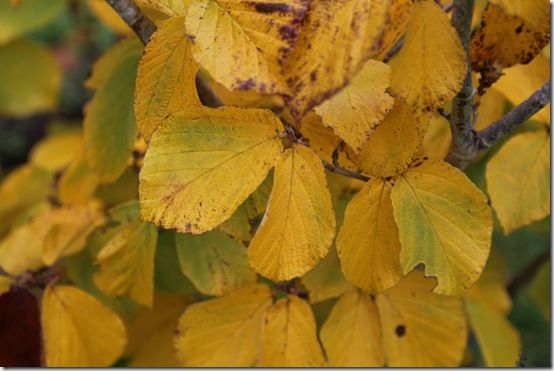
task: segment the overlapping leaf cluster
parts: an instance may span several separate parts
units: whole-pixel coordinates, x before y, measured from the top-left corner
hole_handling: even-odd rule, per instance
[[[95,94],[86,107],[83,133],[65,130],[48,136],[33,150],[29,163],[11,172],[0,185],[0,241],[1,292],[7,292],[30,271],[39,277],[54,273],[41,296],[41,318],[46,366],[107,366],[125,355],[130,365],[243,366],[458,366],[463,360],[468,328],[474,333],[487,366],[514,365],[520,351],[520,338],[506,318],[511,303],[502,282],[503,268],[490,258],[493,215],[488,196],[461,171],[444,161],[450,145],[450,129],[437,109],[446,107],[461,88],[469,66],[488,79],[491,71],[504,69],[504,75],[480,99],[476,129],[483,128],[503,114],[506,100],[516,105],[544,82],[548,74],[548,58],[540,52],[551,36],[545,1],[490,0],[485,8],[476,7],[476,27],[471,44],[470,62],[447,13],[434,0],[216,1],[139,0],[138,5],[158,26],[145,48],[133,36],[118,43],[97,61],[86,84]],[[508,139],[488,161],[484,178],[496,216],[506,234],[549,215],[549,115],[542,110],[535,116],[536,124]],[[91,10],[123,35],[131,32],[103,2],[88,0]],[[315,304],[330,299],[337,300],[322,324],[314,315]],[[6,10],[12,23],[33,1],[25,0],[17,8]],[[0,28],[0,42],[11,33]],[[498,37],[508,28],[511,40]],[[391,53],[399,41],[403,45],[397,54]]]

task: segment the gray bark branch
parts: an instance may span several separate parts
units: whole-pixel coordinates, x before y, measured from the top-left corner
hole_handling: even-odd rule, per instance
[[[112,7],[125,22],[135,33],[140,39],[145,46],[147,44],[151,36],[155,32],[156,28],[153,22],[143,15],[141,11],[133,0],[106,0],[108,4]]]

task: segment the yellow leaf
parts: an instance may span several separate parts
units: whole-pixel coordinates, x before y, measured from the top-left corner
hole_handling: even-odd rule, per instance
[[[482,302],[472,299],[465,299],[465,306],[468,316],[469,323],[477,339],[479,346],[487,367],[516,367],[521,351],[521,343],[517,331],[508,321],[502,313],[489,306]]]
[[[509,67],[519,63],[529,63],[548,43],[550,39],[550,5],[548,0],[494,0],[489,2],[482,18],[481,27],[472,35],[471,44],[471,60],[473,70],[479,71],[486,70],[493,65],[504,67]]]
[[[272,191],[264,217],[248,249],[248,256],[252,267],[260,274],[275,281],[282,281],[301,276],[314,267],[327,254],[332,243],[335,232],[335,217],[323,166],[317,155],[309,148],[302,145],[295,145],[290,149],[286,150],[277,160]]]
[[[358,290],[354,290],[343,295],[334,306],[329,316],[320,331],[320,337],[328,358],[329,365],[333,367],[382,367],[385,363],[378,312],[374,302],[368,295]]]
[[[264,110],[249,110],[227,107],[216,109],[198,107],[175,115],[153,134],[140,175],[140,193],[141,215],[144,220],[169,228],[174,228],[181,232],[200,234],[212,229],[228,219],[265,178],[282,149],[279,137],[282,127],[278,119],[272,112]]]
[[[9,274],[15,276],[27,271],[35,271],[43,266],[42,253],[42,245],[40,239],[44,234],[43,230],[37,230],[37,224],[27,223],[13,230],[4,238],[0,244],[0,267]]]
[[[133,30],[127,26],[127,25],[115,11],[111,7],[105,0],[87,0],[87,5],[93,14],[105,25],[112,30],[122,35],[127,36],[133,35]]]
[[[510,296],[505,286],[505,281],[506,281],[502,264],[502,256],[494,253],[492,249],[486,266],[478,281],[471,287],[466,296],[466,300],[470,299],[484,303],[488,306],[500,312],[506,316],[509,312],[512,305]]]
[[[551,263],[549,260],[539,268],[529,286],[529,297],[535,302],[545,318],[549,321],[551,320],[551,279],[550,281],[551,273]]]
[[[245,247],[240,243],[232,239],[216,229],[201,236],[192,236],[180,234],[176,234],[176,246],[181,270],[191,281],[200,292],[207,295],[220,296],[256,282],[256,274],[248,265],[248,260]]]
[[[405,101],[398,97],[392,110],[369,138],[363,145],[359,153],[353,158],[361,170],[365,173],[372,176],[387,177],[399,174],[406,170],[422,143],[425,135],[430,117],[427,115],[416,115]]]
[[[459,365],[463,356],[467,338],[467,328],[462,299],[434,294],[430,291],[434,285],[434,280],[425,278],[421,271],[414,271],[398,285],[377,296],[377,305],[381,321],[384,346],[388,367],[424,367],[437,366],[448,367]]]
[[[151,308],[153,297],[154,261],[157,239],[157,231],[155,226],[135,220],[127,224],[107,242],[96,258],[100,266],[100,271],[94,274],[94,282],[103,293],[112,296],[120,296],[127,295],[136,302]]]
[[[0,84],[0,115],[20,117],[25,117],[46,111],[51,111],[57,106],[62,77],[61,69],[52,51],[45,46],[22,38],[13,41],[5,45],[0,45]],[[2,5],[0,5],[0,24],[3,25],[3,14]],[[0,25],[0,38],[2,31]],[[0,4],[6,3],[0,0]],[[40,8],[40,5],[33,5]]]
[[[494,84],[494,88],[503,94],[513,105],[517,105],[529,97],[534,92],[542,86],[546,81],[550,79],[550,60],[542,55],[537,55],[528,65],[518,65],[503,70],[504,75]],[[548,105],[535,114],[531,119],[540,121],[545,123],[550,124],[550,103]]]
[[[51,173],[43,169],[38,168],[30,164],[25,164],[13,170],[3,179],[0,185],[0,216],[0,236],[2,236],[9,228],[16,216],[24,210],[29,207],[45,198],[49,193],[50,187],[53,177]]]
[[[411,0],[391,0],[391,4],[388,22],[383,32],[382,40],[382,44],[376,56],[376,59],[383,60],[384,58],[391,49],[400,39],[404,35],[410,19],[410,15],[413,3]]]
[[[158,27],[167,19],[173,17],[183,16],[187,13],[191,0],[136,0],[137,4],[146,17],[154,22]]]
[[[308,111],[334,94],[347,84],[363,66],[367,60],[374,56],[381,45],[383,31],[387,22],[390,4],[388,0],[361,1],[355,0],[334,0],[330,1],[312,1],[306,17],[303,23],[299,38],[293,51],[287,58],[283,70],[291,91],[286,103],[297,121]]]
[[[128,333],[129,343],[127,351],[129,358],[128,366],[133,367],[178,367],[179,365],[174,353],[173,344],[174,333],[178,323],[178,320],[188,303],[188,299],[180,296],[174,296],[155,294],[153,306],[151,309],[143,308],[135,315],[128,325]]]
[[[272,303],[269,288],[265,285],[256,285],[249,288],[242,289],[221,298],[206,301],[189,306],[179,321],[175,342],[177,357],[181,362],[183,366],[225,367],[246,367],[254,365],[258,357],[265,310]]]
[[[9,291],[12,284],[13,280],[12,278],[7,276],[1,275],[0,278],[0,295],[1,295]]]
[[[267,310],[262,339],[262,351],[259,366],[266,367],[323,367],[325,362],[323,353],[317,339],[315,320],[311,308],[307,302],[292,295],[279,300]]]
[[[124,325],[119,317],[92,296],[74,287],[62,285],[47,287],[42,297],[41,312],[41,319],[44,343],[45,363],[47,367],[104,367],[112,365],[121,355],[124,349],[126,341],[126,333]]]
[[[41,0],[26,0],[18,4],[14,8],[15,0],[0,0],[0,45],[20,37],[45,25],[53,19],[64,9],[66,1],[62,0],[51,0],[47,1]],[[8,67],[2,63],[3,69]],[[37,83],[32,78],[30,82]]]
[[[366,183],[360,191],[352,199],[346,209],[345,218],[337,238],[337,247],[343,271],[349,282],[373,294],[381,292],[397,284],[402,277],[399,254],[400,250],[399,232],[394,219],[392,205],[390,197],[392,188],[389,182],[376,178]]]
[[[451,25],[447,14],[432,0],[414,2],[404,44],[400,51],[390,62],[392,69],[392,87],[395,92],[403,96],[411,107],[417,111],[431,111],[441,106],[455,96],[461,88],[466,72],[466,55],[457,32]]]
[[[478,131],[484,129],[504,115],[506,99],[502,93],[495,89],[491,88],[486,91],[486,93],[481,97],[477,113],[477,121],[475,122],[474,129]],[[495,87],[498,87],[496,83]],[[529,92],[530,95],[533,92]],[[520,87],[518,87],[519,92]]]
[[[344,89],[327,101],[315,108],[315,112],[321,117],[325,125],[332,128],[334,132],[355,150],[359,151],[365,142],[393,107],[394,99],[385,91],[389,88],[391,71],[389,66],[378,61],[370,60]]]
[[[408,273],[413,268],[421,263],[425,264],[425,274],[437,277],[438,284],[433,292],[439,294],[462,296],[477,279],[484,267],[490,250],[492,227],[492,213],[485,196],[461,171],[441,161],[430,160],[414,166],[396,180],[391,196],[394,212],[394,216],[398,226],[401,244],[400,262],[404,273]]]
[[[59,208],[54,208],[36,218],[33,223],[47,227],[42,241],[38,240],[36,241],[43,244],[43,261],[45,265],[52,265],[61,257],[73,254],[78,252],[85,247],[88,236],[97,228],[105,223],[105,219],[101,211],[94,205],[87,206],[78,206]]]
[[[48,136],[37,144],[32,150],[30,154],[30,162],[37,166],[53,172],[61,169],[68,165],[78,152],[83,148],[82,133],[77,130],[66,130],[66,131]]]
[[[190,106],[201,106],[196,90],[195,79],[198,67],[192,56],[190,49],[190,43],[185,31],[184,17],[174,17],[162,23],[152,36],[144,51],[138,67],[135,97],[135,113],[138,127],[144,138],[148,141],[152,134],[167,116]]]
[[[91,200],[99,182],[98,178],[92,171],[88,165],[84,156],[84,153],[80,153],[73,159],[67,168],[63,173],[59,180],[58,187],[58,197],[62,204],[71,205],[82,205],[87,203]]]
[[[310,303],[317,303],[332,298],[338,297],[350,289],[350,286],[342,273],[336,249],[333,246],[327,256],[312,270],[306,273],[301,279],[302,284],[305,286],[309,293],[309,297]]]
[[[263,94],[250,90],[229,90],[214,80],[207,74],[200,74],[208,87],[221,103],[225,106],[234,106],[246,108],[266,108],[271,109],[280,108],[284,107],[284,102],[281,96],[274,94]]]
[[[197,62],[208,71],[213,78],[230,90],[254,90],[264,93],[285,92],[286,88],[280,72],[281,64],[294,45],[307,7],[307,2],[300,0],[288,0],[281,2],[274,0],[240,2],[231,0],[193,0],[189,9],[186,20],[187,32],[193,40],[192,52]]]
[[[111,183],[121,176],[129,164],[137,133],[133,107],[136,72],[139,57],[141,52],[140,48],[134,48],[112,68],[110,76],[97,91],[85,110],[84,129],[86,156],[89,165],[103,183]]]
[[[435,112],[431,116],[429,123],[428,129],[423,140],[423,145],[422,145],[419,157],[425,157],[442,160],[446,157],[450,149],[452,135],[449,122],[441,115]]]
[[[545,130],[537,130],[530,132],[522,133],[512,137],[494,155],[487,163],[486,171],[487,189],[490,195],[493,207],[506,235],[516,229],[541,219],[550,214],[550,134]]]

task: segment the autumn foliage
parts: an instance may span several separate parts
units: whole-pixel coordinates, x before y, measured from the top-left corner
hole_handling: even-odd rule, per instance
[[[63,366],[507,366],[525,365],[528,353],[533,366],[545,366],[546,355],[537,355],[535,336],[550,329],[550,112],[550,6],[548,0],[66,0],[0,0],[0,126],[3,117],[17,121],[36,114],[49,114],[51,129],[31,148],[27,162],[2,169],[0,188],[0,366],[26,365]],[[59,65],[64,56],[31,36],[57,18],[77,7],[119,36],[95,61],[83,83],[90,93],[75,126],[56,122],[60,92],[68,84]]]

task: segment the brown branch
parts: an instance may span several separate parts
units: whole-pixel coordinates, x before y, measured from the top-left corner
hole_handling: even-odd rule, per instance
[[[328,170],[335,173],[348,177],[360,180],[366,182],[370,180],[371,178],[359,173],[352,172],[348,170],[338,166],[333,165],[325,161],[323,161],[324,167]]]
[[[461,89],[453,100],[450,121],[450,125],[452,133],[452,141],[450,150],[448,155],[446,161],[455,166],[463,169],[473,157],[475,144],[473,128],[473,102],[474,92],[472,84],[471,71],[471,67],[469,55],[469,46],[471,34],[471,23],[474,6],[474,0],[454,0],[453,4],[452,19],[452,24],[456,30],[460,38],[466,54],[466,59],[467,69],[465,78]]]
[[[151,36],[155,32],[156,28],[153,22],[143,15],[141,11],[133,0],[106,0],[107,2],[134,32],[139,37],[143,44],[147,44]]]
[[[503,117],[482,130],[477,134],[479,142],[479,150],[485,150],[491,147],[515,128],[527,120],[547,105],[550,101],[551,85],[550,79],[540,88],[524,101],[513,109]]]

